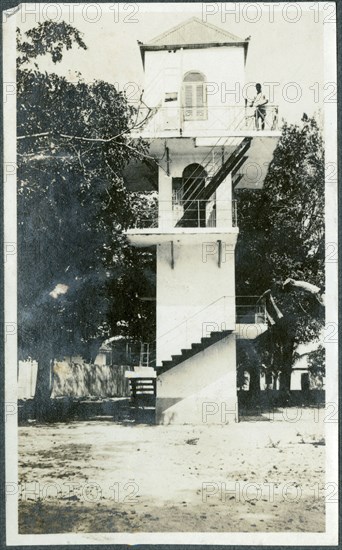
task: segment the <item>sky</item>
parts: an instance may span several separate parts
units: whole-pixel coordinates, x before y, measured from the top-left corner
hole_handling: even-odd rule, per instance
[[[336,85],[324,83],[324,30],[329,32],[329,23],[332,17],[328,2],[324,4],[327,9],[317,12],[317,3],[312,3],[270,5],[265,3],[243,4],[236,3],[174,4],[165,3],[153,4],[77,4],[73,6],[60,4],[42,4],[24,4],[18,16],[18,25],[24,31],[41,21],[49,19],[64,20],[72,24],[84,34],[83,38],[88,47],[86,51],[75,49],[65,53],[62,63],[57,65],[41,60],[40,67],[74,79],[75,71],[79,71],[86,81],[100,79],[117,84],[120,90],[125,88],[129,97],[134,100],[139,98],[139,87],[143,87],[143,69],[137,41],[147,41],[193,16],[224,29],[244,39],[251,36],[246,65],[246,82],[261,82],[270,102],[279,105],[279,116],[290,122],[299,122],[303,112],[312,115],[323,107],[323,99],[334,95]]]

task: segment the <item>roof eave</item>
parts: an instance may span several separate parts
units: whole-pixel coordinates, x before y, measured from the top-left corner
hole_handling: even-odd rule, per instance
[[[145,60],[145,51],[174,51],[180,49],[201,49],[211,47],[244,47],[245,55],[245,62],[247,56],[249,41],[242,41],[240,42],[216,42],[206,43],[184,44],[160,45],[143,44],[138,42],[142,59],[143,67]]]

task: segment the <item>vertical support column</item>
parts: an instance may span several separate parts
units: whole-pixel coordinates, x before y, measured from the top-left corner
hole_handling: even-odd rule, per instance
[[[165,149],[166,157],[167,171],[167,176],[170,176],[170,158],[169,149],[167,145],[167,143],[165,140]]]
[[[232,189],[231,174],[228,174],[224,181],[221,183],[216,191],[216,227],[232,227]]]
[[[181,87],[178,100],[179,112],[179,130],[180,136],[182,136],[183,130],[183,77],[183,62],[184,52],[183,48],[180,48],[180,53],[179,74],[179,80]]]
[[[218,245],[218,265],[219,269],[221,267],[222,257],[222,241],[220,240],[217,241]]]
[[[163,169],[159,166],[158,178],[159,200],[158,206],[159,210],[159,226],[161,229],[165,229],[173,227],[172,195],[172,178],[166,174]]]
[[[174,243],[175,242],[171,241],[171,269],[174,269]]]

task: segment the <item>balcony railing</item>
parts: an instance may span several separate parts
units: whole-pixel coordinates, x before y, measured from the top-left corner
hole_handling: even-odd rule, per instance
[[[259,303],[259,296],[236,296],[236,324],[252,324],[263,323],[263,324],[267,322],[266,309],[266,305]]]
[[[190,109],[178,106],[168,105],[157,107],[153,110],[144,109],[140,109],[139,116],[137,124],[144,128],[144,132],[153,134],[164,131],[172,131],[177,132],[181,135],[188,130],[194,129],[195,130],[231,131],[258,130],[263,128],[259,117],[258,125],[257,123],[254,107],[236,105],[208,106],[206,109],[206,116],[196,119],[196,115],[189,119],[188,113]],[[263,121],[264,129],[269,132],[279,130],[279,109],[277,105],[267,104],[264,109],[265,117]]]
[[[264,332],[265,328],[260,327],[260,324],[265,325],[267,322],[265,306],[259,303],[259,297],[246,295],[244,296],[223,296],[193,314],[166,332],[161,334],[158,339],[145,345],[148,350],[148,355],[146,364],[154,367],[156,364],[156,349],[159,348],[159,365],[162,360],[170,358],[172,354],[176,354],[182,349],[190,348],[192,344],[200,342],[201,338],[210,336],[211,332],[233,329],[237,331],[238,338],[255,338]],[[234,314],[235,316],[235,327],[234,324]]]
[[[150,211],[149,216],[139,216],[132,227],[141,229],[148,228],[159,228],[164,229],[178,227],[192,227],[196,228],[203,227],[237,227],[237,200],[231,200],[227,201],[221,200],[179,200],[174,197],[172,203],[160,201],[159,206],[159,212],[156,207],[155,211]]]

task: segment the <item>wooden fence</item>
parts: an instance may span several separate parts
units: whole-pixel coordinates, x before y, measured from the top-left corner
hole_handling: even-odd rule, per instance
[[[125,372],[131,369],[125,365],[101,365],[61,361],[55,363],[53,369],[53,380],[52,397],[97,397],[101,398],[110,397],[130,397],[129,383],[125,376]]]

